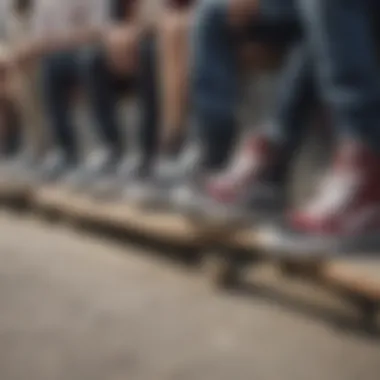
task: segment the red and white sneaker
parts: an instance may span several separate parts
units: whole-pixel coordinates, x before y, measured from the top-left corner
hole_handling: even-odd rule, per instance
[[[288,214],[287,223],[292,231],[306,235],[320,236],[324,237],[359,238],[368,234],[380,232],[380,154],[376,154],[358,142],[346,141],[338,147],[333,165],[320,185],[315,197],[303,207]]]
[[[263,218],[267,218],[274,213],[280,213],[283,208],[284,194],[284,188],[279,184],[269,181],[270,172],[278,157],[279,148],[263,137],[258,136],[249,139],[233,161],[227,170],[206,181],[201,187],[201,191],[193,208],[193,214],[196,218],[220,227],[238,228],[242,224],[250,223]]]
[[[248,140],[226,171],[211,179],[206,185],[206,192],[211,198],[222,203],[237,203],[249,191],[257,185],[260,186],[264,176],[273,164],[277,149],[273,144],[263,137],[253,137]]]

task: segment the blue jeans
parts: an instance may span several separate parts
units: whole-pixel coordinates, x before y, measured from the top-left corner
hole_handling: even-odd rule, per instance
[[[373,0],[297,0],[300,17],[304,23],[305,37],[312,53],[318,79],[320,93],[325,103],[330,107],[334,123],[342,135],[363,141],[375,149],[380,151],[380,84],[378,78],[378,71],[374,38],[370,22],[373,12],[379,12],[378,2]]]
[[[239,98],[239,71],[237,51],[240,39],[247,38],[269,43],[282,45],[297,40],[301,35],[298,25],[297,13],[292,0],[262,0],[259,15],[254,17],[245,30],[237,35],[228,22],[227,5],[228,0],[204,0],[199,5],[196,11],[196,18],[193,35],[193,53],[192,94],[195,117],[199,138],[203,141],[208,157],[209,164],[216,166],[225,162],[234,143],[236,114]],[[267,132],[285,139],[295,134],[300,128],[295,128],[295,120],[299,120],[303,117],[306,103],[314,101],[314,91],[310,57],[304,46],[299,44],[290,57],[283,74],[279,93],[278,106],[275,112],[272,130]]]

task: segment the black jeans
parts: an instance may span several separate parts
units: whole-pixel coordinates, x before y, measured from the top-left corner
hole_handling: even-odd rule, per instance
[[[7,157],[11,157],[17,154],[23,148],[22,144],[21,125],[21,121],[16,109],[12,103],[5,100],[0,102],[0,112],[3,112],[5,121],[4,130],[2,134],[1,149],[1,155]]]

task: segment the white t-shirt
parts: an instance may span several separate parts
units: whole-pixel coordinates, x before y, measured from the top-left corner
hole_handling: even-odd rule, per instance
[[[91,26],[101,26],[108,22],[108,0],[35,0],[36,2],[33,17],[33,29],[35,37],[43,37],[47,35],[53,37],[57,35],[61,36],[76,29],[80,29]]]

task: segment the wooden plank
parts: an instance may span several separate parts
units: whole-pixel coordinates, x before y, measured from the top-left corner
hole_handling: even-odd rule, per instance
[[[24,209],[29,206],[32,198],[33,190],[33,185],[16,181],[4,180],[0,182],[0,202],[3,202],[3,204],[19,210]]]
[[[60,193],[59,189],[55,186],[51,185],[52,186],[42,186],[35,191],[34,190],[33,197],[33,202],[35,206],[35,207],[43,209],[55,209],[57,206],[57,201],[60,194]]]
[[[145,212],[129,204],[122,202],[103,202],[92,198],[82,194],[74,194],[56,189],[52,189],[43,195],[45,206],[53,208],[59,212],[78,219],[101,223],[113,227],[126,230],[128,232],[145,235],[148,237],[176,244],[189,245],[193,246],[199,244],[199,234],[197,228],[189,222],[186,218],[181,216],[163,212]]]
[[[4,181],[0,183],[0,196],[2,199],[15,198],[21,197],[28,194],[31,189],[31,187],[24,183],[20,183],[15,181]]]
[[[364,261],[346,261],[341,260],[337,261],[332,261],[327,264],[321,274],[324,281],[330,284],[343,289],[353,294],[359,294],[375,302],[380,302],[380,260]]]
[[[363,296],[376,302],[380,302],[380,255],[378,260],[374,259],[370,260],[334,259],[336,258],[329,259],[328,254],[323,256],[318,264],[319,271],[315,274],[321,283],[330,286],[355,294]],[[267,244],[267,239],[264,239],[259,230],[252,228],[242,230],[232,234],[225,239],[226,243],[232,247],[256,252],[264,256],[287,260],[286,250],[280,254]],[[304,257],[300,257],[289,255],[289,259],[300,264],[304,264],[316,262],[316,256],[310,256],[306,253]]]
[[[197,223],[177,214],[162,212],[147,212],[122,202],[99,202],[83,195],[74,195],[56,188],[48,188],[42,190],[39,195],[39,201],[46,207],[50,207],[74,217],[102,223],[124,229],[129,232],[172,243],[190,245],[206,245],[206,241],[214,243],[234,249],[243,249],[255,255],[261,255],[264,259],[286,261],[286,254],[277,255],[273,248],[267,246],[267,242],[261,235],[258,229],[253,228],[238,230],[231,230],[227,228],[219,230],[203,230]],[[309,280],[317,280],[323,284],[363,296],[375,301],[380,301],[380,261],[374,260],[370,263],[356,262],[341,260],[324,260],[322,265],[318,265],[318,272]],[[308,266],[308,261],[312,266],[315,262],[315,258],[309,259],[306,254],[305,258],[292,258],[293,262]],[[213,233],[212,239],[207,238]],[[311,275],[306,271],[305,276]]]

